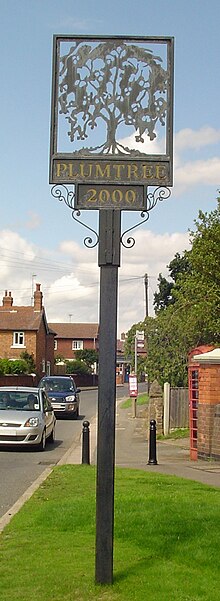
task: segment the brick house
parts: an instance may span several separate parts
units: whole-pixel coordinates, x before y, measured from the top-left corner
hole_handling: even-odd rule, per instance
[[[88,349],[91,350],[98,350],[98,335],[99,325],[96,323],[57,323],[49,323],[49,327],[56,332],[54,340],[54,352],[55,358],[60,356],[67,360],[73,360],[76,355],[76,351]]]
[[[55,332],[50,329],[48,325],[44,308],[42,303],[43,299],[43,295],[40,289],[40,284],[36,284],[36,289],[34,293],[34,302],[33,306],[17,306],[13,305],[13,299],[10,292],[5,291],[5,295],[0,308],[0,358],[19,359],[22,351],[25,351],[32,356],[35,363],[37,378],[39,379],[46,373],[53,373],[54,369],[54,340]]]

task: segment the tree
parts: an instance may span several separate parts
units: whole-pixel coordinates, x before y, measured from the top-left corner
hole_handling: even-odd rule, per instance
[[[166,280],[166,278],[162,276],[161,272],[158,277],[158,286],[159,292],[154,293],[154,301],[153,303],[156,314],[160,311],[164,309],[174,302],[174,300],[172,296],[172,291],[174,284],[173,282]]]
[[[191,249],[183,252],[184,261],[179,272],[176,268],[180,263],[171,261],[171,272],[175,278],[172,289],[172,295],[174,302],[159,310],[155,318],[147,318],[143,323],[138,325],[138,329],[144,329],[148,352],[145,368],[151,382],[155,378],[162,384],[167,380],[174,386],[185,386],[187,382],[187,368],[189,351],[202,344],[211,344],[215,346],[220,344],[220,255],[219,251],[220,245],[220,199],[217,199],[217,209],[208,214],[200,211],[198,217],[195,221],[195,230],[190,232]],[[131,348],[136,325],[132,327],[127,336],[127,340]]]
[[[181,280],[181,285],[177,286],[175,292],[176,301],[188,315],[188,320],[192,329],[197,328],[197,338],[200,331],[199,343],[211,343],[218,344],[220,341],[220,255],[219,251],[220,245],[220,198],[217,199],[217,208],[209,214],[200,211],[198,217],[195,221],[196,230],[190,232],[191,250],[186,253],[189,258],[191,267],[190,273],[183,276]]]
[[[29,373],[35,373],[36,368],[34,360],[33,355],[28,353],[27,351],[23,351],[20,355],[20,358],[25,361],[27,366],[28,372]]]
[[[151,50],[147,49],[142,44],[136,45],[121,40],[108,40],[93,44],[85,43],[79,40],[74,42],[68,53],[60,58],[61,67],[60,71],[59,90],[60,113],[64,114],[70,126],[68,134],[70,141],[79,140],[84,141],[88,136],[88,131],[104,124],[106,135],[105,141],[94,148],[86,148],[87,155],[97,150],[99,153],[126,154],[137,155],[141,152],[126,147],[115,138],[121,124],[129,126],[129,135],[132,126],[136,133],[136,142],[144,143],[143,135],[145,131],[152,141],[156,136],[155,129],[158,122],[163,126],[165,122],[167,107],[166,95],[168,82],[168,72],[161,67],[162,58],[158,56],[154,56]],[[84,153],[86,149],[81,149],[74,154]]]
[[[154,305],[155,313],[158,314],[158,312],[175,303],[175,295],[173,295],[174,285],[178,283],[183,275],[190,273],[190,262],[189,255],[187,255],[185,250],[181,257],[180,253],[176,253],[173,260],[167,266],[171,280],[168,280],[160,273],[158,277],[158,287],[159,291],[154,294]]]
[[[66,364],[66,373],[69,374],[75,374],[86,375],[90,373],[91,373],[86,364],[82,361],[75,359],[76,360],[67,361]]]
[[[80,350],[76,351],[76,359],[84,362],[90,371],[93,364],[98,362],[98,352],[94,349],[82,349],[84,350]]]

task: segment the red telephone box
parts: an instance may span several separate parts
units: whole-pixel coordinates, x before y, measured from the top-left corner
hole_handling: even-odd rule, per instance
[[[199,393],[198,384],[198,366],[194,365],[189,367],[189,414],[190,436],[190,458],[193,460],[197,460],[197,424],[198,402]]]
[[[188,381],[189,391],[189,416],[190,438],[190,459],[196,461],[198,457],[197,443],[198,435],[198,414],[199,392],[199,363],[196,363],[196,359],[193,359],[194,356],[201,354],[213,349],[213,347],[206,345],[195,348],[191,351],[189,355]]]

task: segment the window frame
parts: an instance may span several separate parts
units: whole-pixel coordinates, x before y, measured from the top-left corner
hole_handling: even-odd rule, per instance
[[[84,346],[83,343],[83,339],[73,339],[72,342],[72,350],[75,351],[79,350],[83,350]]]
[[[21,348],[25,348],[25,335],[24,331],[18,330],[17,330],[13,332],[13,340],[12,347],[18,348],[17,347]],[[22,342],[20,341],[20,337],[22,338]],[[19,341],[16,341],[16,337],[17,339]]]

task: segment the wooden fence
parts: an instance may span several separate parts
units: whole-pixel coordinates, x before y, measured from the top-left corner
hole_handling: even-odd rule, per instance
[[[178,428],[185,428],[189,427],[189,405],[188,392],[188,388],[183,388],[177,387],[179,388],[170,388],[170,412],[169,429]]]

